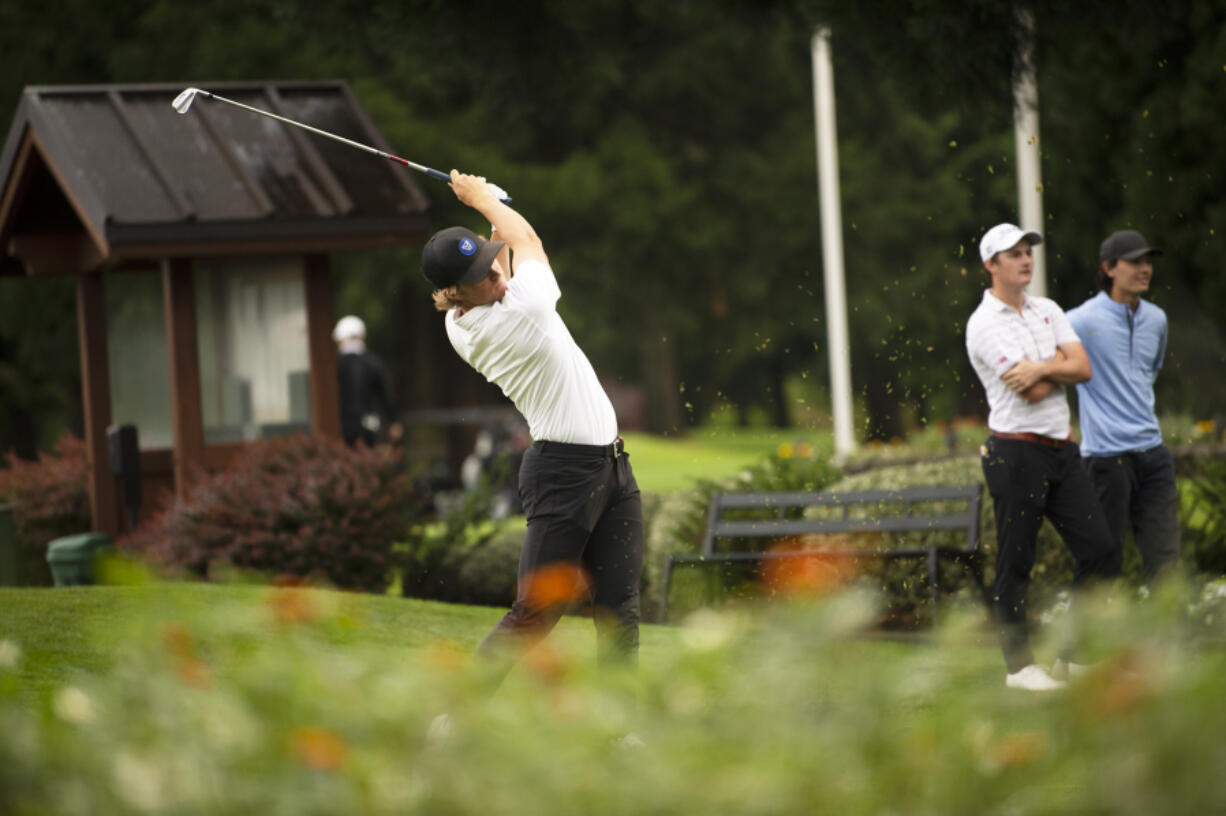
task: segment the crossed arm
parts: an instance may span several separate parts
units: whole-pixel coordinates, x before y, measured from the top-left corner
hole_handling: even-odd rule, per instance
[[[1088,381],[1092,374],[1091,364],[1082,344],[1078,342],[1070,342],[1058,347],[1053,359],[1042,361],[1022,360],[1003,374],[1002,379],[1006,385],[1028,402],[1037,402],[1048,396],[1056,384],[1075,384]]]

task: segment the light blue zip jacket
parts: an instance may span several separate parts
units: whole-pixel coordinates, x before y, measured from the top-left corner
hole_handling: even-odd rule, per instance
[[[1162,435],[1154,409],[1155,401],[1153,385],[1162,366],[1167,344],[1167,318],[1162,308],[1142,299],[1135,314],[1127,305],[1115,301],[1104,290],[1066,314],[1091,360],[1093,375],[1088,382],[1077,385],[1079,418],[1082,437],[1081,450],[1083,456],[1108,456],[1149,449],[1162,444]]]

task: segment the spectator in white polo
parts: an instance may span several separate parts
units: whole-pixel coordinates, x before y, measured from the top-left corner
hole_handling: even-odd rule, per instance
[[[1006,686],[1031,690],[1048,690],[1063,686],[1063,676],[1082,668],[1063,653],[1051,672],[1036,663],[1029,643],[1026,602],[1039,530],[1045,516],[1052,521],[1074,558],[1074,588],[1081,588],[1094,579],[1116,577],[1121,563],[1088,475],[1081,463],[1078,446],[1071,436],[1070,412],[1064,386],[1090,380],[1091,364],[1065,314],[1054,301],[1025,293],[1033,274],[1032,247],[1042,241],[1041,235],[1004,222],[987,231],[980,243],[980,255],[992,285],[967,323],[966,341],[969,358],[984,387],[990,409],[988,424],[991,434],[981,450],[983,473],[994,503],[998,548],[993,592],[994,606],[1007,670]]]
[[[1163,309],[1140,297],[1149,291],[1154,271],[1152,259],[1163,254],[1134,229],[1114,232],[1101,242],[1097,274],[1101,292],[1067,314],[1084,345],[1096,373],[1092,380],[1077,385],[1082,450],[1115,543],[1122,554],[1129,526],[1140,554],[1145,581],[1150,584],[1178,560],[1180,548],[1176,481],[1172,455],[1165,445],[1155,411],[1154,383],[1162,366],[1167,344],[1167,319]]]

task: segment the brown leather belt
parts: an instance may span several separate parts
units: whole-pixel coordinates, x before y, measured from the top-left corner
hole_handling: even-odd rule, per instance
[[[1020,440],[1032,442],[1057,449],[1065,447],[1072,439],[1059,439],[1032,433],[1009,433],[993,431],[992,435],[999,438]]]

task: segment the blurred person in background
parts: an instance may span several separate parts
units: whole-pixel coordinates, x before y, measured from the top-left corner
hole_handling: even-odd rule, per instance
[[[379,360],[365,349],[366,326],[360,318],[348,314],[338,321],[332,334],[338,349],[338,374],[342,436],[346,444],[352,446],[360,442],[370,447],[382,441],[398,442],[403,433],[402,426],[397,422],[386,375]]]

